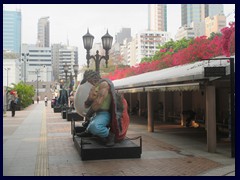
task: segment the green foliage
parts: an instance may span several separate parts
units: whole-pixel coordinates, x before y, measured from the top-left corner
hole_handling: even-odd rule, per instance
[[[149,62],[157,60],[161,60],[164,57],[168,55],[171,55],[177,52],[182,49],[186,48],[191,44],[193,43],[193,39],[188,39],[184,38],[182,39],[177,41],[173,41],[173,39],[172,39],[164,44],[165,45],[159,46],[158,47],[159,51],[156,51],[153,57],[144,57],[141,61],[141,63],[145,62]]]
[[[151,57],[145,57],[141,59],[141,63],[146,62],[150,62],[154,59]]]
[[[13,90],[17,91],[17,94],[19,98],[21,105],[23,108],[27,107],[32,104],[32,100],[34,96],[35,92],[35,90],[33,86],[32,85],[28,85],[22,82],[17,83],[19,84],[12,84],[14,87],[10,89]]]
[[[214,36],[218,36],[221,37],[222,35],[222,34],[218,32],[218,33],[213,32],[209,35],[211,36],[207,39],[212,40],[216,37]]]

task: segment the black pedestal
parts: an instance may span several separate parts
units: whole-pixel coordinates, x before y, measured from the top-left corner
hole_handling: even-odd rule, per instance
[[[131,140],[127,138],[123,140],[123,141],[119,143],[114,143],[116,144],[112,147],[108,147],[104,146],[98,138],[94,137],[85,137],[79,138],[81,137],[74,136],[74,142],[75,146],[79,153],[83,161],[84,160],[91,160],[108,159],[112,159],[133,158],[139,158],[141,157],[142,149],[142,141],[141,137],[138,138],[140,142],[139,141],[139,145],[136,144]]]
[[[74,126],[76,127],[72,127],[71,130],[71,134],[74,136],[76,135],[74,134],[78,134],[85,131],[87,129],[85,127],[81,126]],[[74,141],[74,137],[73,138]]]
[[[67,112],[66,116],[67,120],[68,121],[72,121],[72,120],[76,121],[80,121],[83,120],[83,117],[78,114],[79,113],[75,112],[71,111],[73,112]]]
[[[61,107],[54,107],[54,113],[61,113]]]
[[[61,113],[63,119],[66,119],[66,110],[63,110]]]

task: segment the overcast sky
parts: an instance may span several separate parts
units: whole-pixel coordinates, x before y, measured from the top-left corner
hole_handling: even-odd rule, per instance
[[[79,64],[85,63],[85,50],[83,47],[82,36],[86,34],[88,27],[90,32],[95,38],[93,43],[101,42],[101,37],[105,34],[107,29],[108,29],[110,35],[112,35],[115,40],[115,35],[124,27],[132,29],[132,36],[134,36],[137,32],[148,29],[148,4],[10,4],[4,4],[3,7],[6,10],[16,10],[16,8],[20,8],[22,12],[22,43],[35,44],[37,40],[37,27],[38,19],[45,16],[49,16],[50,26],[50,43],[61,43],[66,44],[68,39],[70,45],[79,47]],[[181,26],[181,8],[180,4],[170,4],[167,6],[168,24],[168,30],[174,38],[178,28]],[[235,4],[224,4],[224,14],[227,15],[235,9]],[[228,22],[234,20],[234,13],[226,19]],[[82,62],[81,58],[84,58],[84,61]]]

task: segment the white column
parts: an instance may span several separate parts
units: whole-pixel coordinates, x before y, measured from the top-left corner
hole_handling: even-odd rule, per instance
[[[216,152],[216,100],[215,95],[216,97],[215,91],[215,87],[213,86],[207,86],[206,89],[206,117],[207,141],[207,148],[208,152],[212,152],[212,153]]]
[[[151,92],[147,92],[147,99],[148,113],[148,132],[154,132],[154,126],[153,117],[152,102],[152,94]]]
[[[140,93],[139,91],[137,95],[137,99],[139,102],[139,109],[137,113],[140,118],[141,114],[141,98]]]

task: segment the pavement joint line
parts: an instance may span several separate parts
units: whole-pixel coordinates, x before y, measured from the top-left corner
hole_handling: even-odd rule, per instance
[[[46,122],[46,111],[44,107],[43,114],[42,123],[40,137],[40,141],[38,149],[36,165],[35,166],[35,170],[34,175],[37,176],[49,176],[48,158],[47,143],[47,139]]]

